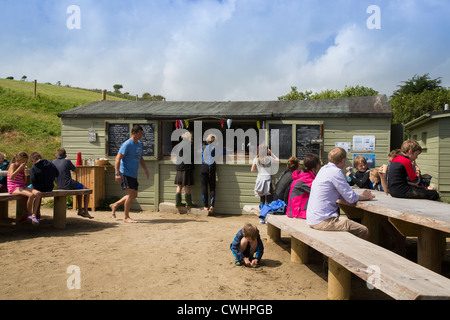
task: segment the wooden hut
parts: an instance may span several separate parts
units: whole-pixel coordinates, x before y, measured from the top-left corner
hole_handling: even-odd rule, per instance
[[[286,167],[286,163],[289,157],[296,156],[302,159],[307,152],[319,153],[322,160],[326,164],[328,151],[338,144],[348,149],[348,165],[351,165],[354,154],[365,154],[372,165],[378,166],[386,162],[390,147],[390,141],[392,110],[385,95],[378,96],[325,100],[293,101],[206,102],[186,102],[174,101],[152,102],[139,101],[133,102],[100,100],[60,113],[62,125],[62,145],[68,153],[68,158],[74,160],[80,151],[84,160],[106,158],[113,166],[116,153],[121,143],[128,138],[133,124],[140,124],[145,128],[144,143],[146,164],[152,176],[147,180],[142,170],[139,171],[139,196],[132,209],[157,210],[160,202],[174,202],[176,185],[174,185],[175,167],[171,154],[174,147],[178,142],[171,140],[172,133],[180,126],[192,131],[201,123],[201,131],[194,132],[194,140],[212,128],[219,131],[225,139],[229,129],[246,133],[267,129],[265,138],[269,141],[274,129],[278,129],[279,139],[278,151],[281,162],[278,173],[274,175],[274,180]],[[254,147],[248,135],[243,142],[236,138],[224,143],[224,151],[232,144],[237,156],[233,159],[224,157],[223,163],[217,165],[217,194],[215,212],[225,214],[242,214],[242,207],[247,204],[259,204],[259,198],[255,197],[253,190],[257,174],[249,172],[253,159],[249,159]],[[104,167],[104,198],[121,197],[123,193],[119,184],[114,181],[114,167]],[[194,171],[196,182],[192,189],[194,203],[202,204],[199,170],[199,163]]]

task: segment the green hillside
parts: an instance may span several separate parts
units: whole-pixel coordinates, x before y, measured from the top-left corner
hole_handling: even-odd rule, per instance
[[[6,153],[9,160],[19,151],[31,152],[38,151],[47,159],[53,159],[56,148],[60,147],[61,123],[57,114],[63,111],[94,101],[101,99],[101,93],[84,89],[56,86],[48,84],[37,84],[37,97],[34,99],[34,83],[30,82],[0,79],[0,152]],[[108,100],[125,100],[112,96],[108,96]]]

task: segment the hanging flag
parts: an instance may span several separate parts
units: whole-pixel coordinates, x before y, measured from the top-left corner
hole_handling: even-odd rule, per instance
[[[220,119],[221,125],[222,129],[224,125],[224,119],[222,118]]]
[[[189,128],[189,120],[184,120],[186,128]]]
[[[260,121],[257,121],[257,129],[260,130]]]

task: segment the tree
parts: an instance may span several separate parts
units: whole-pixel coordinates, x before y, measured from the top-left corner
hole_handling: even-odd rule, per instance
[[[393,123],[401,123],[405,124],[429,112],[444,110],[444,105],[450,103],[450,90],[447,88],[439,88],[441,89],[430,90],[426,90],[418,94],[399,95],[391,97],[389,102],[392,108],[394,116],[393,117]]]
[[[404,96],[410,94],[419,94],[427,90],[431,91],[442,88],[440,84],[441,84],[441,77],[434,79],[430,79],[428,72],[427,74],[420,76],[416,74],[413,78],[406,81],[403,81],[404,85],[400,85],[398,90],[393,93],[392,97],[399,96]]]
[[[21,79],[23,80],[21,81],[26,81],[27,77],[25,74],[24,77],[23,75]]]
[[[431,79],[428,73],[427,74],[420,76],[416,74],[413,78],[402,82],[404,85],[398,85],[399,89],[395,91],[391,97],[389,102],[392,108],[394,116],[392,121],[395,123],[401,123],[405,124],[421,116],[426,113],[433,111],[443,110],[445,104],[450,102],[450,89],[441,87],[441,78]]]
[[[121,93],[120,91],[123,87],[124,86],[120,84],[116,84],[112,87],[114,88],[114,92],[117,93]]]
[[[164,97],[160,95],[155,95],[153,96],[149,93],[147,92],[143,94],[140,100],[149,101],[164,101],[166,100],[165,97]]]
[[[312,91],[299,92],[295,86],[291,87],[291,92],[283,96],[278,97],[278,100],[282,101],[297,100],[307,100],[328,99],[332,99],[352,97],[371,96],[380,94],[379,92],[373,89],[362,86],[357,85],[356,87],[346,87],[343,91],[327,89],[319,93],[314,93],[314,95]]]

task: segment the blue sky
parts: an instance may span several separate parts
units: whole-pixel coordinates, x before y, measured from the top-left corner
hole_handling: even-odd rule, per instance
[[[169,100],[184,100],[215,101],[274,100],[290,91],[291,86],[297,86],[299,90],[321,91],[327,89],[343,90],[347,86],[364,85],[390,96],[400,83],[415,75],[429,73],[432,78],[442,77],[442,86],[450,87],[450,2],[446,0],[417,1],[413,0],[219,0],[0,0],[0,77],[14,76],[18,80],[24,75],[33,80],[81,87],[112,90],[114,84],[123,84],[123,92],[141,95],[146,92],[163,95]],[[380,9],[380,29],[369,29],[366,22],[374,13],[366,11],[373,4]],[[73,21],[73,12],[66,9],[75,4],[80,10],[79,29],[68,29],[67,22]]]

